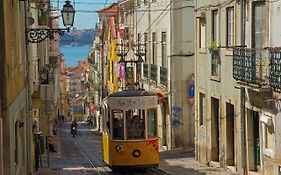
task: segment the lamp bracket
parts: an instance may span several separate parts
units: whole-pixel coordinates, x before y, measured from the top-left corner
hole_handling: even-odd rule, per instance
[[[34,28],[30,28],[26,30],[26,38],[28,42],[35,43],[39,43],[43,41],[47,38],[49,38],[53,36],[55,34],[60,34],[58,35],[63,36],[67,30],[68,34],[70,30],[70,28],[63,29],[57,28],[59,29],[48,29]]]

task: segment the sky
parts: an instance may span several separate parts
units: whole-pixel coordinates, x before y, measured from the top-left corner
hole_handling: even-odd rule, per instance
[[[89,29],[94,28],[98,20],[98,15],[95,11],[103,8],[106,6],[107,6],[114,2],[117,2],[117,0],[70,0],[76,12],[75,14],[74,23],[74,27],[78,29]],[[57,4],[59,4],[59,9],[60,11],[65,3],[64,0],[50,0],[53,6],[57,8]],[[62,20],[60,19],[61,20],[60,25],[60,27],[63,27]]]

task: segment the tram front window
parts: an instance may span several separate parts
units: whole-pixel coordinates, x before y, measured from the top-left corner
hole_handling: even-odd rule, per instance
[[[157,137],[157,119],[156,115],[157,115],[156,109],[151,109],[149,110],[148,111],[148,137],[150,138]]]
[[[126,111],[127,129],[127,130],[128,139],[144,139],[145,137],[144,133],[145,127],[145,115],[144,110],[134,110],[136,111],[128,110],[130,111]]]
[[[123,112],[124,111],[119,111],[119,110],[117,111],[113,111],[113,118],[112,116],[113,122],[113,139],[122,139],[123,141],[124,137],[124,124],[123,119],[124,121]]]

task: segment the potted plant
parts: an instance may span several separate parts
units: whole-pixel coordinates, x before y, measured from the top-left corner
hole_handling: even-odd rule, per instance
[[[48,13],[48,11],[41,10],[40,13],[39,20],[39,24],[42,25],[47,25],[49,16]]]
[[[217,46],[216,42],[212,41],[208,48],[211,55],[217,54],[219,50]]]

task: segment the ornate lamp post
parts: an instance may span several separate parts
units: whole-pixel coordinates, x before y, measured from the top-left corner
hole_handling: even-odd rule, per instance
[[[66,0],[62,10],[61,12],[63,21],[63,23],[66,28],[51,29],[47,28],[30,28],[26,30],[26,38],[28,42],[35,43],[39,43],[46,39],[46,38],[50,38],[52,35],[57,33],[58,34],[61,36],[63,36],[67,30],[68,33],[70,31],[70,27],[74,26],[73,25],[75,13],[73,6],[71,5],[69,0]]]

